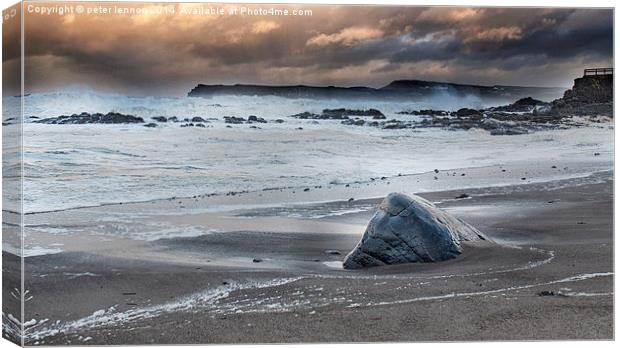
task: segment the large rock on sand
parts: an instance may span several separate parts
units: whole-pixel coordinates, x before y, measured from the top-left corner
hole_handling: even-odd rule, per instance
[[[467,241],[486,240],[485,236],[475,228],[437,208],[433,204],[418,196],[409,196],[399,193],[390,193],[379,206],[377,211],[370,221],[360,242],[346,257],[342,266],[347,269],[353,269],[391,264],[417,262],[435,262],[451,259],[461,254],[461,241]]]

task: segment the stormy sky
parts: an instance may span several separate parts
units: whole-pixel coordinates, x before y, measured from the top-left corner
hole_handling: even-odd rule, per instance
[[[162,15],[150,14],[133,15],[87,14],[44,15],[25,12],[26,59],[26,92],[50,91],[77,85],[135,95],[183,95],[197,83],[214,84],[219,83],[294,84],[351,86],[358,85],[380,87],[396,79],[418,79],[488,85],[568,86],[587,67],[607,67],[613,64],[613,11],[604,9],[416,7],[245,5],[251,8],[301,10],[312,10],[312,16],[189,15],[180,12],[200,7],[223,8],[227,11],[237,5],[165,4],[175,7],[175,14]],[[14,50],[3,57],[5,64],[13,64],[19,60],[19,50]],[[85,2],[84,6],[99,6]],[[141,6],[127,3],[127,7]]]

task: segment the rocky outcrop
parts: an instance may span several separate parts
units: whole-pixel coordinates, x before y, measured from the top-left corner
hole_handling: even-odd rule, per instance
[[[330,118],[342,118],[346,116],[351,116],[372,117],[378,119],[385,118],[384,114],[380,111],[376,109],[361,110],[357,109],[350,109],[341,108],[337,109],[324,109],[322,114]]]
[[[347,125],[351,125],[362,126],[367,122],[362,119],[357,118],[355,119],[348,119],[341,122],[341,124]]]
[[[225,123],[230,124],[241,124],[246,122],[246,121],[243,117],[229,116],[224,116],[224,119]]]
[[[511,104],[502,106],[494,107],[489,108],[488,111],[499,112],[512,112],[527,113],[532,112],[538,108],[550,105],[549,103],[538,100],[531,97],[527,97],[518,100]]]
[[[613,117],[613,75],[601,75],[585,76],[575,79],[573,88],[565,92],[562,98],[554,100],[548,113],[554,115],[600,116],[606,116]]]
[[[377,211],[370,221],[362,238],[356,247],[344,258],[343,267],[347,269],[353,269],[402,263],[423,262],[435,262],[455,258],[462,253],[461,241],[475,241],[486,240],[485,236],[475,228],[437,208],[431,203],[420,197],[407,195],[400,193],[390,193],[379,206]]]
[[[309,112],[305,112],[293,115],[289,117],[300,119],[329,120],[347,120],[351,117],[371,117],[374,119],[386,119],[385,115],[380,111],[376,109],[368,109],[366,110],[338,108],[340,109],[324,109],[321,114],[317,114]]]
[[[144,123],[144,120],[140,117],[112,112],[106,114],[96,113],[92,114],[84,112],[80,114],[75,114],[68,116],[65,115],[57,117],[43,119],[35,121],[35,123],[52,124],[116,124],[139,123]]]
[[[165,117],[163,116],[159,116],[155,117],[152,117],[150,118],[158,122],[163,123],[165,123],[169,120]]]
[[[241,124],[248,123],[246,124],[259,123],[267,123],[267,122],[264,118],[253,115],[250,115],[246,121],[246,119],[242,117],[228,116],[224,116],[224,119],[225,123],[232,124]]]
[[[450,112],[443,110],[425,109],[420,110],[406,111],[397,112],[397,114],[407,115],[426,116],[446,116],[450,115]]]
[[[569,104],[581,104],[604,103],[613,101],[613,75],[607,75],[585,76],[574,80],[574,85],[572,89],[565,92],[562,99]]]
[[[249,115],[251,116],[248,116],[248,123],[267,123],[267,122],[264,118],[253,115]]]
[[[467,108],[462,108],[450,114],[453,116],[460,117],[478,118],[482,118],[483,114],[478,110]]]

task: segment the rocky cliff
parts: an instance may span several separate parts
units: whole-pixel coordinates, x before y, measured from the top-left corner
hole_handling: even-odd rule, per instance
[[[565,92],[562,98],[553,101],[551,107],[550,113],[558,115],[608,116],[613,117],[613,75],[602,75],[586,76],[575,79],[573,88]]]

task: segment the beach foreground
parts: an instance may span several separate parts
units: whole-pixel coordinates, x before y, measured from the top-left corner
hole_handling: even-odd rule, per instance
[[[3,337],[20,345],[109,345],[612,339],[614,314],[613,226],[614,134],[614,14],[612,8],[505,8],[284,4],[252,4],[245,13],[240,4],[131,4],[117,17],[102,4],[78,6],[84,11],[69,14],[64,5],[18,6],[5,11],[2,112]]]
[[[34,317],[26,321],[26,344],[143,344],[390,341],[576,339],[613,339],[613,172],[605,170],[588,176],[547,182],[465,190],[469,198],[454,199],[465,191],[439,191],[420,194],[444,209],[477,227],[495,242],[466,244],[462,255],[453,260],[432,264],[410,264],[351,271],[342,270],[340,260],[354,247],[380,198],[265,208],[232,209],[225,212],[190,213],[207,198],[181,199],[60,211],[32,216],[30,222],[45,224],[48,230],[55,220],[64,221],[65,228],[90,230],[128,228],[113,222],[121,216],[131,216],[138,231],[140,211],[148,219],[147,206],[168,209],[169,215],[158,214],[160,220],[189,231],[186,237],[133,240],[99,234],[68,234],[32,233],[33,238],[49,247],[63,244],[63,252],[26,257],[26,289],[30,289],[25,310]],[[211,231],[191,231],[190,226],[212,226]],[[171,213],[186,204],[190,212],[183,214]],[[242,195],[227,198],[232,201],[250,199]],[[5,263],[18,261],[5,253]],[[107,216],[110,221],[101,223],[99,216]]]

